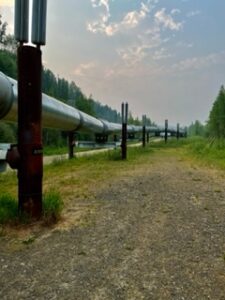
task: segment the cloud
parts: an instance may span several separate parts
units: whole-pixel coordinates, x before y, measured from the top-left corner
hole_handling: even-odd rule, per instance
[[[171,12],[172,15],[175,15],[180,13],[181,11],[178,9],[172,9]]]
[[[128,28],[133,28],[137,26],[140,22],[141,20],[145,19],[145,18],[149,12],[150,11],[148,7],[143,3],[141,3],[141,7],[140,11],[132,11],[127,13],[121,23],[121,26],[124,26]]]
[[[160,48],[160,49],[155,51],[153,55],[153,60],[159,60],[168,58],[172,56],[173,55],[169,54],[165,48]]]
[[[120,56],[127,66],[128,65],[133,66],[142,61],[145,56],[147,55],[145,50],[149,48],[149,47],[150,46],[142,44],[144,45],[136,45],[130,46],[126,48],[117,50],[118,55]]]
[[[73,72],[73,76],[74,75],[81,77],[85,76],[87,73],[88,72],[96,66],[96,63],[94,62],[88,62],[90,63],[81,64],[73,70],[72,74]]]
[[[155,15],[155,21],[159,24],[163,26],[165,28],[169,29],[173,31],[180,31],[178,30],[182,29],[183,24],[180,22],[175,22],[173,18],[170,14],[166,14],[166,10],[167,9],[163,8],[162,9],[156,12]]]
[[[140,10],[136,10],[128,12],[125,15],[121,21],[117,23],[113,22],[109,23],[110,15],[111,17],[110,12],[109,1],[107,0],[91,0],[93,8],[104,6],[105,12],[99,16],[99,20],[87,23],[87,30],[93,33],[103,33],[107,35],[108,36],[112,36],[119,32],[126,30],[129,30],[136,27],[140,24],[140,22],[146,18],[154,4],[158,2],[155,0],[149,0],[145,3],[141,2],[141,5]]]
[[[208,55],[200,57],[195,57],[189,58],[182,60],[177,63],[172,65],[171,70],[174,71],[187,71],[192,70],[190,71],[197,70],[215,65],[222,64],[224,64],[225,62],[225,51],[221,51],[223,52],[216,53],[212,53]]]
[[[201,11],[197,10],[195,11],[191,11],[186,14],[186,15],[188,18],[193,17],[197,15],[201,14]]]

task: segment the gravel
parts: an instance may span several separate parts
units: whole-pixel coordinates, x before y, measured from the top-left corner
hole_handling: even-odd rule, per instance
[[[0,299],[97,299],[147,299],[198,300],[211,299],[220,300],[225,299],[225,193],[223,174],[218,171],[197,167],[169,153],[156,156],[151,164],[136,168],[126,177],[117,178],[110,187],[106,187],[95,195],[98,208],[87,223],[82,225],[72,225],[66,230],[59,226],[40,235],[33,241],[25,243],[7,236],[0,237]]]

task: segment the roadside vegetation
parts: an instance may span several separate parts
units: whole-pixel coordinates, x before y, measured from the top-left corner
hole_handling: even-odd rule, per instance
[[[32,222],[26,215],[20,215],[18,211],[18,202],[12,194],[8,193],[1,193],[0,200],[0,225],[8,224],[9,225],[13,225],[24,224]],[[44,224],[50,225],[55,223],[59,220],[63,207],[63,201],[60,194],[56,190],[51,190],[43,195],[43,213],[41,221]]]

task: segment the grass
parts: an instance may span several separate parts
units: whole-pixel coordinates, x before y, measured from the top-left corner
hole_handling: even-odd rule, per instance
[[[193,161],[198,164],[199,163],[204,165],[207,167],[213,167],[221,169],[225,169],[225,139],[209,139],[201,137],[191,137],[193,138],[181,139],[178,141],[175,139],[169,139],[166,145],[163,140],[157,143],[152,144],[152,148],[156,150],[165,149],[172,151],[179,151],[179,155],[184,159],[188,159]]]
[[[18,218],[18,205],[14,197],[9,194],[2,194],[0,198],[0,224],[2,224],[10,222],[15,222]]]
[[[21,215],[19,214],[18,209],[18,202],[15,197],[9,194],[3,194],[0,198],[0,223],[1,225],[6,224],[16,224],[21,223],[28,224],[33,220],[30,220],[27,216]],[[43,213],[42,220],[46,224],[51,224],[56,222],[60,217],[62,210],[63,206],[63,202],[61,197],[59,193],[53,190],[52,190],[43,195]]]
[[[59,155],[68,154],[68,147],[64,146],[60,147],[56,147],[46,146],[43,148],[43,152],[45,156]],[[74,153],[78,152],[82,152],[87,151],[93,149],[91,148],[83,148],[75,147],[74,149]]]
[[[63,207],[63,201],[60,195],[57,191],[53,190],[50,191],[44,195],[43,200],[43,216],[45,223],[49,223],[56,222],[60,217]]]

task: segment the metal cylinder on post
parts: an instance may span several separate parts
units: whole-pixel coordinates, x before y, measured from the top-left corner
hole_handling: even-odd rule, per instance
[[[41,82],[42,65],[41,60],[41,53],[40,49],[29,46],[20,46],[18,49],[18,149],[20,156],[20,160],[18,170],[18,182],[19,204],[19,211],[28,215],[33,218],[40,218],[42,211],[42,187],[43,165],[42,134],[41,117],[42,105]]]
[[[32,21],[32,43],[38,45],[38,46],[47,44],[46,43],[46,22],[47,4],[47,0],[34,0],[33,2]]]
[[[167,143],[168,137],[168,121],[166,118],[165,123],[165,135],[164,133],[165,137],[164,135],[165,139],[165,143]]]
[[[14,28],[14,33],[15,39],[21,43],[21,44],[24,43],[28,42],[28,38],[29,18],[29,1],[27,0],[15,0],[15,18],[14,23],[15,21]]]

